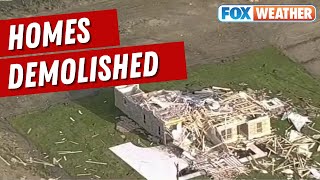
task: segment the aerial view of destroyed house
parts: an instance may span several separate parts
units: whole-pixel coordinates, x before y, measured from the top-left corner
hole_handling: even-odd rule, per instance
[[[184,41],[188,70],[188,80],[158,83],[125,85],[107,88],[4,98],[0,98],[0,180],[5,180],[111,179],[185,180],[190,179],[320,179],[320,24],[317,20],[311,23],[221,23],[216,18],[217,8],[226,1],[168,0],[133,1],[115,0],[62,0],[56,1],[46,0],[0,1],[1,19],[104,9],[117,9],[119,16],[119,26],[122,46],[175,41]],[[228,3],[247,4],[271,4],[281,2],[273,0],[241,0]],[[280,3],[294,3],[300,4],[313,3],[316,7],[320,6],[320,1],[284,0]]]
[[[297,158],[289,154],[293,151],[310,159],[312,152],[308,151],[314,145],[314,141],[300,133],[301,129],[306,123],[311,122],[308,118],[295,113],[291,108],[289,104],[276,98],[269,97],[263,93],[259,94],[254,91],[245,91],[235,92],[230,89],[217,87],[206,88],[198,91],[190,92],[162,90],[147,92],[142,91],[137,84],[114,87],[115,106],[119,108],[129,118],[125,118],[121,128],[131,128],[126,126],[132,120],[149,133],[153,138],[165,146],[172,148],[181,153],[176,157],[172,157],[167,150],[156,148],[145,149],[137,147],[129,142],[109,149],[147,179],[171,179],[178,174],[178,179],[189,179],[204,175],[217,178],[231,178],[241,173],[248,174],[250,169],[245,164],[250,163],[252,168],[260,170],[262,174],[269,172],[263,168],[259,169],[260,166],[265,166],[263,162],[268,163],[267,159],[271,158],[275,166],[276,157],[269,156],[273,153],[286,158],[285,165],[273,167],[273,172],[277,169],[291,177],[294,171],[285,167],[290,167],[289,162]],[[296,129],[288,132],[287,139],[275,136],[271,127],[271,118],[288,119]],[[306,162],[300,159],[298,154],[297,162]],[[186,172],[183,176],[179,176],[181,172]],[[136,160],[140,153],[141,160]],[[300,144],[294,144],[298,139]],[[160,169],[154,170],[155,166]]]

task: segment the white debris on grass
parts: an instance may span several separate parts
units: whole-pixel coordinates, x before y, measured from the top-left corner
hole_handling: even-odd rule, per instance
[[[320,173],[317,169],[313,168],[311,168],[309,169],[311,173],[313,178],[318,179],[320,179]]]
[[[74,120],[71,116],[70,119],[71,121],[75,122],[75,118]]]
[[[30,134],[32,130],[32,128],[29,128],[27,134]]]
[[[177,180],[177,170],[175,164],[179,164],[179,169],[183,169],[188,167],[188,162],[164,151],[159,147],[144,148],[138,147],[130,143],[127,143],[112,147],[111,146],[110,150],[123,160],[140,174],[146,179],[159,180]]]
[[[108,163],[100,162],[88,160],[87,159],[86,163],[96,164],[103,165],[108,165]]]
[[[308,123],[313,122],[309,120],[307,116],[303,116],[297,113],[293,112],[287,112],[283,115],[282,120],[283,120],[287,119],[290,120],[296,129],[296,130],[300,132],[302,128],[303,127],[304,127],[306,123]]]
[[[83,152],[81,151],[58,151],[57,153],[61,155],[68,154],[75,154]]]

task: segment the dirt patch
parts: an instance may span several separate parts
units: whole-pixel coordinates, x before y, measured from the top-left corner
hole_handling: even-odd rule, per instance
[[[309,72],[319,77],[320,77],[320,58],[318,57],[317,59],[310,61],[309,61],[306,63],[304,65]]]
[[[307,62],[317,58],[318,57],[320,57],[319,44],[320,46],[320,39],[315,39],[317,40],[311,40],[304,42],[302,42],[293,46],[286,48],[286,53],[291,56],[291,59],[296,59],[298,62],[303,63],[307,63]]]
[[[320,61],[320,32],[316,29],[320,29],[320,22],[311,24],[307,24],[302,28],[296,25],[292,25],[289,31],[289,27],[287,30],[288,33],[284,33],[277,43],[277,45],[283,49],[283,52],[293,60],[304,65],[305,68],[312,74],[319,77],[320,67],[319,65]],[[311,64],[316,66],[310,68]],[[303,33],[301,32],[303,28]]]
[[[130,3],[123,1],[105,1],[102,0],[90,3],[90,6],[81,6],[63,9],[60,13],[116,8],[118,11],[122,46],[164,42],[171,41],[184,41],[187,58],[187,62],[189,66],[197,64],[208,63],[215,63],[224,61],[229,57],[264,47],[271,44],[282,49],[287,56],[298,62],[305,62],[311,59],[317,59],[319,53],[317,49],[319,45],[317,40],[320,36],[319,32],[320,22],[306,24],[296,23],[268,23],[262,24],[246,23],[221,23],[216,19],[217,7],[224,2],[220,1],[211,1],[207,0],[201,1],[192,0],[188,1],[179,0],[175,1],[170,1],[166,0],[160,1],[152,0],[147,3],[141,0],[135,0]],[[313,1],[301,0],[297,1],[289,0],[281,1],[282,4],[308,4],[312,3],[316,6],[320,5],[319,1]],[[243,3],[247,4],[251,2],[245,0],[232,0],[224,3]],[[264,0],[260,2],[266,4],[279,3],[277,0]],[[314,71],[310,71],[314,75],[318,75]],[[50,11],[45,14],[50,14]]]
[[[217,1],[198,1],[194,0],[188,1],[181,0],[173,1],[160,1],[152,0],[147,2],[140,0],[134,0],[129,2],[113,0],[111,1],[99,1],[83,6],[74,6],[71,8],[61,9],[58,13],[84,11],[106,9],[112,9],[116,8],[118,11],[120,32],[121,34],[121,45],[125,46],[130,45],[136,45],[152,43],[158,43],[172,41],[184,41],[186,52],[188,65],[192,65],[204,63],[220,62],[222,58],[261,48],[269,44],[264,42],[253,29],[249,28],[247,24],[221,24],[216,20],[217,8],[220,3]],[[53,14],[53,12],[47,12],[43,14]]]
[[[29,16],[45,14],[47,12],[56,13],[60,11],[61,9],[65,9],[69,7],[79,6],[98,1],[99,0],[58,0],[60,1],[54,0],[4,0],[0,1],[0,18],[3,19],[19,17],[29,17]]]
[[[4,19],[15,17],[21,17],[28,16],[31,14],[35,14],[42,10],[42,9],[46,9],[48,10],[58,8],[63,6],[66,4],[62,1],[42,0],[7,0],[5,1],[1,1],[0,4],[0,16],[3,20]]]
[[[284,54],[285,54],[293,60],[297,62],[302,64],[310,74],[314,75],[315,77],[319,77],[320,67],[318,62],[320,59],[320,31],[318,30],[320,27],[320,23],[317,19],[316,22],[310,23],[278,23],[252,24],[251,26],[254,30],[259,36],[267,41],[271,44],[277,47],[282,50]],[[316,1],[314,0],[310,1],[304,0],[294,1],[290,0],[281,1],[282,4],[312,4],[319,8],[320,4],[320,1]],[[268,4],[273,3],[278,3],[277,1],[271,0],[265,0],[260,3]],[[319,16],[319,10],[316,15]],[[313,67],[309,66],[316,65]]]
[[[216,19],[217,7],[224,2],[220,1],[211,1],[207,0],[201,1],[192,0],[188,1],[180,0],[175,1],[163,0],[162,1],[152,0],[145,2],[141,0],[134,0],[130,2],[114,0],[109,1],[103,0],[89,0],[91,1],[77,0],[70,1],[64,0],[60,1],[46,0],[14,0],[11,2],[0,2],[0,12],[7,17],[19,17],[37,13],[43,15],[105,9],[112,9],[116,8],[118,12],[121,37],[121,45],[133,45],[164,42],[171,41],[185,41],[185,46],[188,65],[192,65],[204,63],[214,63],[219,62],[226,57],[232,56],[260,48],[272,44],[282,49],[286,55],[298,62],[305,62],[311,59],[316,59],[320,54],[317,49],[320,41],[316,41],[320,36],[319,32],[320,22],[307,24],[295,23],[268,23],[262,24],[246,23],[221,23]],[[310,1],[303,0],[296,1],[290,0],[286,0],[281,3],[310,4]],[[250,1],[244,0],[233,0],[226,3],[250,3]],[[269,4],[280,2],[273,0],[264,0],[259,3],[265,3]],[[311,1],[316,6],[320,5],[320,1]]]

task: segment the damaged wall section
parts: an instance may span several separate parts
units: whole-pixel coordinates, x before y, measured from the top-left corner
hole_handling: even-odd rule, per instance
[[[131,85],[119,86],[115,87],[114,93],[115,99],[115,106],[121,110],[124,113],[131,119],[132,119],[137,123],[150,134],[161,139],[164,139],[164,126],[163,122],[158,119],[154,114],[152,111],[149,111],[142,107],[140,105],[133,101],[132,96],[137,95],[142,95],[145,93],[140,89],[138,84],[135,85]]]

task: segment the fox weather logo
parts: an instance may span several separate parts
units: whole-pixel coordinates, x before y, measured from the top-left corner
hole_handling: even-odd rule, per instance
[[[251,20],[251,16],[249,14],[251,7],[221,7],[221,19],[227,19],[227,17],[229,17],[235,20]]]
[[[316,17],[316,7],[312,5],[221,5],[218,9],[218,17],[219,21],[224,22],[311,22],[315,21]]]

